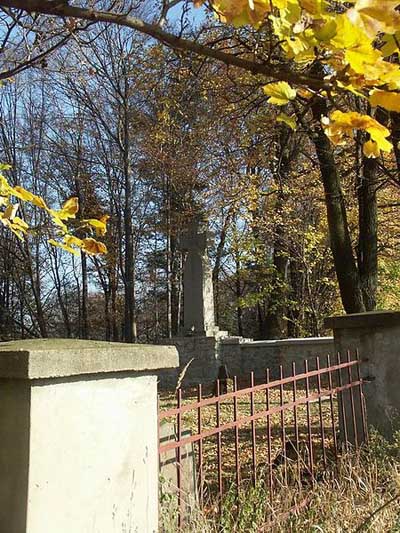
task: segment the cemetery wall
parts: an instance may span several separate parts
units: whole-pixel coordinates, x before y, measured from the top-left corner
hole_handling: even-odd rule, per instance
[[[188,363],[183,382],[184,386],[191,386],[213,382],[217,377],[220,365],[226,365],[228,373],[230,377],[236,376],[240,377],[249,376],[250,372],[254,371],[256,380],[265,380],[265,371],[269,367],[271,380],[279,377],[279,366],[283,365],[285,371],[289,371],[294,360],[300,370],[304,359],[312,359],[320,355],[322,365],[327,355],[334,355],[334,346],[333,337],[307,338],[256,341],[239,337],[219,336],[221,337],[181,337],[169,341],[177,348],[179,356],[179,369],[162,370],[158,374],[159,386],[164,389],[175,388],[180,374]]]
[[[226,365],[229,376],[248,376],[250,372],[254,372],[256,380],[264,380],[267,367],[269,368],[271,380],[279,378],[279,366],[283,366],[285,373],[291,372],[292,361],[296,362],[298,372],[303,369],[303,360],[308,359],[314,360],[317,356],[321,357],[321,367],[329,353],[332,357],[334,353],[334,344],[333,337],[303,338],[255,341],[238,337],[228,337],[221,340],[221,344],[219,356],[221,362]]]
[[[334,333],[335,351],[344,353],[349,349],[353,353],[358,350],[361,361],[361,375],[369,425],[374,427],[389,439],[394,431],[400,428],[400,389],[399,385],[400,365],[400,311],[382,311],[371,312],[332,317],[328,318],[325,322],[325,326],[332,329]],[[351,409],[346,409],[346,418],[352,416]],[[342,394],[346,403],[346,393]]]
[[[183,382],[185,386],[189,386],[196,385],[200,383],[208,383],[215,380],[218,372],[218,361],[219,341],[217,337],[213,336],[200,336],[198,337],[178,337],[170,340],[168,343],[174,345],[177,349],[179,357],[179,368],[175,369],[162,370],[158,372],[159,386],[164,389],[172,389],[176,387],[181,373],[186,369]]]

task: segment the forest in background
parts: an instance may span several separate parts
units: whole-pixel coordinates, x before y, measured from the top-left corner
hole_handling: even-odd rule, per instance
[[[233,334],[257,338],[323,335],[323,319],[333,312],[343,312],[328,235],[325,192],[320,178],[323,162],[312,108],[291,103],[298,122],[295,130],[276,119],[277,111],[262,91],[263,82],[248,73],[188,54],[171,51],[149,38],[121,27],[101,25],[89,26],[40,63],[5,81],[0,91],[0,160],[13,166],[7,175],[11,184],[20,184],[57,206],[73,195],[79,198],[81,218],[110,216],[105,242],[109,251],[106,256],[73,256],[49,244],[42,212],[25,212],[35,230],[23,243],[5,228],[0,228],[0,335],[2,339],[48,336],[90,338],[134,342],[152,342],[178,334],[182,311],[182,255],[176,243],[189,218],[200,211],[208,218],[213,237],[211,253],[217,325]],[[362,207],[366,175],[370,177],[366,194],[376,195],[377,243],[377,291],[372,291],[366,308],[398,308],[400,303],[399,230],[399,150],[372,163],[362,155],[363,137],[360,133],[352,144],[330,148],[335,168],[340,177],[352,246],[361,274],[372,241],[360,235],[360,228],[367,228]],[[185,34],[226,49],[244,50],[258,38],[255,30],[227,28],[208,16],[193,24],[188,13],[182,19],[169,22]],[[153,16],[150,2],[140,3],[137,8],[145,18]],[[399,120],[393,122],[393,139],[400,135]]]

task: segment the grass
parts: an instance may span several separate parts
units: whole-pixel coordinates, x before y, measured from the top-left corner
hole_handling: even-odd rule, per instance
[[[329,458],[333,453],[332,410],[328,396],[321,403],[321,414],[318,402],[310,404],[311,436],[315,462],[317,466],[321,461],[323,443]],[[288,409],[282,414],[286,434],[282,434],[282,415],[278,413],[270,416],[271,433],[270,450],[272,460],[280,456],[286,441],[295,442],[293,409]],[[212,500],[218,491],[217,474],[217,436],[203,439],[204,491],[206,499]],[[227,429],[221,433],[222,465],[224,490],[228,490],[235,478],[236,473],[235,450],[235,429]],[[240,426],[239,436],[240,477],[244,484],[249,483],[252,477],[253,460],[252,455],[252,428],[250,422]],[[267,469],[268,461],[267,420],[263,417],[255,421],[255,443],[257,470],[260,474]],[[302,405],[296,409],[297,422],[299,430],[300,447],[308,449],[307,411],[306,406]],[[281,402],[287,403],[293,400],[293,392],[291,388],[271,389],[269,393],[269,407],[279,406]],[[217,424],[216,405],[202,407],[202,430],[214,428]],[[182,414],[182,428],[194,434],[198,434],[198,414],[196,409]],[[231,398],[220,403],[220,426],[234,420],[233,400]],[[249,394],[238,398],[237,407],[237,418],[247,417],[252,412]],[[159,400],[162,412],[176,406],[176,399],[173,393],[164,393]],[[254,412],[265,410],[266,402],[265,391],[254,392]],[[195,389],[187,388],[182,397],[182,404],[189,404],[197,399]],[[335,399],[333,416],[334,422],[338,428],[337,404]],[[297,387],[297,400],[305,396],[305,388]],[[321,440],[320,415],[322,415],[324,426],[324,441]],[[204,397],[213,395],[210,389]],[[166,420],[173,423],[175,419]]]
[[[400,433],[389,443],[373,431],[368,446],[350,453],[341,453],[338,462],[334,461],[331,403],[328,396],[319,406],[318,402],[311,404],[312,440],[316,462],[315,479],[311,480],[308,470],[297,466],[297,461],[287,462],[287,476],[282,465],[274,469],[274,492],[272,498],[269,489],[265,417],[256,421],[257,483],[253,486],[251,472],[252,468],[251,424],[240,428],[239,440],[241,484],[239,494],[235,485],[235,446],[233,430],[223,431],[222,438],[223,497],[218,498],[217,469],[217,448],[215,436],[203,440],[205,472],[204,503],[201,509],[197,503],[183,495],[186,516],[181,531],[189,533],[230,533],[295,532],[354,533],[365,532],[400,533]],[[174,533],[180,530],[177,525],[177,493],[161,490],[161,533]],[[282,423],[281,414],[271,416],[272,438],[272,459],[278,458],[284,444],[281,431]],[[307,409],[303,406],[297,409],[297,418],[300,431],[300,443],[308,444]],[[214,405],[202,408],[202,429],[216,427],[216,409]],[[292,400],[292,389],[270,391],[270,406],[280,405],[282,392],[284,404]],[[183,414],[182,427],[196,434],[198,427],[197,410]],[[231,399],[220,403],[220,425],[233,420],[233,403]],[[290,409],[284,413],[285,437],[293,442],[294,411]],[[248,396],[238,399],[238,417],[250,415],[250,401]],[[166,394],[160,399],[161,411],[176,406],[174,395]],[[255,412],[265,409],[265,391],[254,395]],[[196,401],[196,390],[188,389],[184,392],[183,403]],[[321,460],[322,444],[326,449],[328,461],[327,469],[323,467]],[[334,422],[338,428],[338,406],[335,398],[333,416]],[[325,440],[320,437],[320,414],[325,428]],[[299,387],[297,398],[305,395],[305,391]],[[311,389],[315,390],[315,384],[311,384]]]
[[[387,441],[373,431],[368,447],[353,453],[343,454],[336,466],[332,464],[315,484],[294,483],[285,484],[281,479],[277,486],[272,505],[266,483],[261,477],[255,488],[248,486],[243,487],[238,501],[234,490],[228,491],[221,502],[221,514],[199,510],[194,504],[186,516],[182,531],[189,533],[228,533],[297,532],[302,533],[315,532],[334,533],[349,532],[400,533],[400,433],[396,434],[392,442]],[[173,533],[177,531],[175,499],[170,495],[164,495],[161,507],[161,532],[166,533]],[[293,511],[293,506],[297,504],[297,510]]]

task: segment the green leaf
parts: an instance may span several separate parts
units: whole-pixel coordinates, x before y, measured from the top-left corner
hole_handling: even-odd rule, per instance
[[[277,117],[277,122],[281,122],[284,123],[294,131],[296,131],[297,127],[297,124],[296,119],[294,114],[290,116],[282,112]]]

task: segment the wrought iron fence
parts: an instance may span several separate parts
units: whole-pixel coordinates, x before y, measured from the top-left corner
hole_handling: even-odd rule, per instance
[[[185,498],[184,477],[188,462],[195,462],[196,476],[192,478],[196,489],[196,499],[201,508],[211,501],[219,503],[227,490],[239,490],[245,484],[256,485],[259,476],[266,481],[272,502],[278,477],[288,483],[288,477],[295,470],[299,478],[313,484],[320,473],[346,449],[359,446],[368,439],[359,357],[348,352],[344,361],[339,353],[333,362],[328,355],[321,366],[320,357],[311,361],[305,360],[299,372],[294,361],[286,376],[282,365],[279,369],[279,379],[271,380],[267,369],[264,383],[255,383],[254,373],[250,374],[248,384],[239,389],[237,376],[232,379],[230,390],[220,395],[221,381],[216,382],[215,394],[207,397],[200,383],[195,390],[177,390],[175,406],[171,407],[171,401],[164,401],[165,410],[161,402],[159,413],[159,424],[169,421],[173,430],[172,437],[160,440],[159,451],[161,461],[169,454],[174,456],[172,464],[176,472],[176,491],[179,525],[184,514]]]

